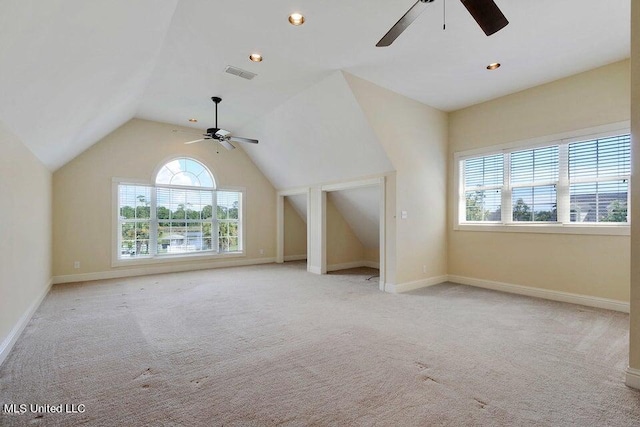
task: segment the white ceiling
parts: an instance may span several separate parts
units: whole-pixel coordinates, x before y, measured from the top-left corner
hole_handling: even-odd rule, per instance
[[[197,129],[211,126],[213,106],[209,98],[215,94],[224,98],[220,108],[220,125],[230,130],[239,129],[268,114],[285,101],[331,75],[335,70],[343,70],[437,108],[450,111],[629,57],[630,0],[549,0],[521,1],[495,0],[511,23],[492,37],[485,36],[458,0],[447,0],[447,30],[442,31],[442,0],[436,0],[389,48],[375,48],[375,44],[415,0],[324,0],[134,0],[2,0],[0,10],[0,119],[51,169],[58,168],[133,116],[184,125],[190,116],[200,119]],[[250,82],[222,73],[226,65],[234,65],[259,74]],[[307,21],[301,28],[288,25],[287,15],[296,9],[305,14]],[[249,62],[247,56],[256,50],[266,58],[259,65]],[[484,65],[497,60],[504,64],[498,71],[486,72]]]

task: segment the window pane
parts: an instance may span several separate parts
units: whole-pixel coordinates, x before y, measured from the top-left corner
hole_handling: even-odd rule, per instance
[[[511,154],[511,184],[541,182],[558,181],[558,165],[559,161],[558,150],[558,146],[552,146],[533,150],[519,151]]]
[[[570,180],[581,178],[614,177],[624,176],[630,174],[630,134],[569,144],[569,176]]]
[[[503,170],[504,166],[503,159],[503,154],[494,155],[464,160],[464,184],[466,191],[474,187],[479,187],[503,184]]]
[[[144,256],[149,255],[150,251],[149,244],[150,223],[141,221],[132,221],[121,224],[121,238],[120,257],[127,256],[133,257],[142,255]]]
[[[501,221],[501,190],[488,190],[486,191],[469,191],[465,193],[466,205],[466,221]]]
[[[213,188],[215,187],[213,177],[204,165],[194,159],[186,158],[180,158],[171,161],[162,167],[156,177],[156,184],[186,186],[191,186]]]
[[[571,185],[570,190],[571,218],[571,222],[627,222],[627,207],[628,185],[627,180],[605,182],[585,183]]]
[[[513,221],[557,221],[557,196],[555,186],[552,185],[548,186],[522,187],[512,189],[512,205]]]
[[[120,219],[149,219],[150,215],[151,187],[144,186],[121,184],[118,189],[119,211]]]
[[[230,219],[238,219],[239,215],[240,203],[240,197],[241,193],[237,192],[223,191],[217,191],[217,217],[219,220]]]

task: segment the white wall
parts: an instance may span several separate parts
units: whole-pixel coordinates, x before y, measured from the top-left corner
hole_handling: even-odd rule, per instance
[[[112,193],[112,177],[136,179],[154,183],[156,169],[169,159],[180,156],[192,157],[202,162],[214,173],[219,187],[245,187],[246,193],[243,202],[245,210],[244,227],[246,247],[246,256],[240,259],[208,259],[196,261],[192,258],[161,265],[165,268],[178,269],[185,265],[203,268],[228,261],[272,261],[275,257],[276,235],[276,191],[241,149],[229,151],[210,141],[187,145],[182,142],[193,138],[188,134],[172,133],[176,126],[138,119],[134,119],[112,133],[54,173],[53,180],[53,235],[54,247],[53,270],[56,282],[82,279],[88,277],[109,277],[114,274],[126,274],[126,270],[140,266],[112,267],[113,208]],[[152,266],[143,271],[148,274],[158,270],[159,266]],[[80,269],[74,269],[74,261],[80,261]]]
[[[449,231],[449,274],[453,275],[624,301],[629,301],[629,236],[568,235],[564,234],[528,234],[507,232]],[[457,111],[450,114],[449,177],[449,230],[452,230],[457,197],[453,174],[454,168],[453,157],[456,152],[561,133],[629,120],[630,115],[629,86],[629,61],[623,61]]]
[[[2,151],[0,158],[0,211],[2,215],[0,222],[0,290],[0,363],[26,320],[39,303],[49,287],[51,278],[51,172],[22,144],[23,143],[0,122],[0,144]]]
[[[386,228],[387,260],[387,282],[393,285],[404,285],[440,278],[447,274],[446,196],[448,119],[446,113],[420,103],[356,77],[345,73],[345,77],[369,123],[394,167],[396,174],[387,180],[386,194],[387,218]],[[401,219],[401,211],[407,211],[407,219]]]
[[[263,117],[238,131],[238,134],[260,139],[260,145],[246,147],[247,153],[278,190],[315,185],[323,183],[349,180],[392,171],[392,166],[376,135],[372,130],[344,78],[342,73],[336,71],[320,82],[295,96]]]

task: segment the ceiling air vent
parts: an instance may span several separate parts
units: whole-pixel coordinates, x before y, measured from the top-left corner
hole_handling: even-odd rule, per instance
[[[228,66],[225,68],[225,72],[245,79],[250,80],[251,80],[258,75],[256,74],[248,71],[232,66]]]

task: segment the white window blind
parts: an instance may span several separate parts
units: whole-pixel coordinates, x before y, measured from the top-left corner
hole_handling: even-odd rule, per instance
[[[504,157],[502,153],[493,155],[469,159],[465,160],[463,166],[463,173],[466,221],[499,221],[501,217],[502,191],[504,176]]]
[[[569,144],[569,162],[570,202],[571,222],[628,222],[627,211],[629,192],[630,164],[630,134],[578,142]]]
[[[559,141],[553,145],[523,149],[505,150],[498,154],[478,155],[460,158],[458,165],[461,182],[459,207],[461,209],[458,223],[479,223],[496,222],[510,224],[527,222],[552,223],[558,225],[576,223],[628,223],[627,208],[629,204],[630,152],[630,134],[621,134],[573,142]],[[510,206],[510,210],[500,212],[503,206]]]
[[[558,146],[547,147],[520,151],[510,153],[510,182],[512,190],[512,221],[557,221],[557,195],[556,186],[558,182],[559,156]]]

